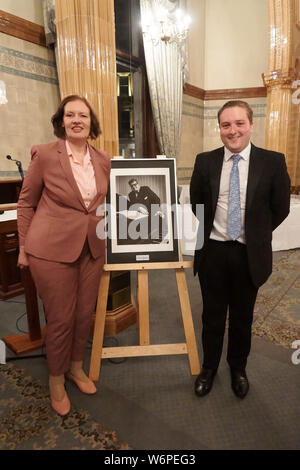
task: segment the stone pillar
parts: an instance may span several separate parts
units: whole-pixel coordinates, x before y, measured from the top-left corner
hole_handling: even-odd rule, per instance
[[[62,98],[71,94],[78,94],[85,97],[89,101],[99,118],[102,133],[93,144],[96,148],[105,150],[112,156],[119,155],[116,73],[116,57],[114,11],[114,0],[55,0],[57,35],[58,64],[60,87]]]
[[[295,105],[293,98],[294,90],[293,86],[295,79],[295,68],[296,64],[295,60],[296,42],[296,0],[269,0],[269,42],[270,46],[269,61],[269,71],[263,74],[264,83],[267,88],[266,148],[285,153],[289,173],[291,178],[292,186],[294,190],[300,183],[300,169],[299,140],[295,129],[299,129],[300,107]]]

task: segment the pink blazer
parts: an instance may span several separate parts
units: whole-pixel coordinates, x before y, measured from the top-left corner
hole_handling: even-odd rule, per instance
[[[64,140],[59,140],[52,143],[34,146],[31,151],[31,161],[24,180],[17,207],[19,240],[20,246],[25,245],[25,252],[39,258],[60,262],[74,262],[79,256],[87,237],[92,256],[96,259],[100,256],[105,256],[105,240],[98,238],[96,231],[98,223],[102,220],[103,227],[104,210],[100,207],[105,201],[109,181],[111,164],[109,155],[89,145],[90,156],[94,169],[97,190],[97,194],[87,209],[85,205],[73,175]]]

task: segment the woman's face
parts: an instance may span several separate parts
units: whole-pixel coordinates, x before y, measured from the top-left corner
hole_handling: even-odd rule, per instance
[[[89,137],[90,131],[91,122],[90,111],[83,101],[79,100],[75,100],[67,103],[64,108],[63,126],[65,129],[66,138],[70,140],[85,140]]]

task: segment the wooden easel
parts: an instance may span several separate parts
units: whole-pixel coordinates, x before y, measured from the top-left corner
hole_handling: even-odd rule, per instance
[[[91,380],[96,381],[99,379],[101,362],[101,358],[133,357],[144,356],[188,354],[190,369],[192,375],[197,375],[200,371],[200,366],[191,310],[187,285],[185,272],[185,268],[192,268],[192,262],[178,261],[180,262],[148,263],[144,263],[117,265],[104,265],[104,269],[99,286],[91,359],[89,376]],[[135,346],[113,347],[102,348],[105,322],[106,308],[110,277],[110,273],[116,270],[137,270],[138,290],[139,336],[139,345]],[[148,270],[174,269],[176,274],[177,285],[185,334],[186,342],[184,343],[150,345],[149,315],[148,274]]]

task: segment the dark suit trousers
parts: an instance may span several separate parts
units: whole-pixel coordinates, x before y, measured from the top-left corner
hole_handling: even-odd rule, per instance
[[[43,303],[46,320],[46,333],[45,342],[48,368],[50,374],[55,376],[64,374],[69,370],[71,361],[79,361],[83,360],[90,331],[92,315],[95,309],[100,278],[103,266],[103,256],[93,260],[86,242],[79,258],[74,263],[62,263],[41,259],[28,255],[30,269],[39,295]]]
[[[253,318],[253,312],[258,289],[252,283],[249,272],[246,246],[235,241],[223,242],[209,240],[205,256],[199,270],[199,277],[203,300],[202,329],[203,363],[203,368],[217,369],[221,358],[227,315],[229,310],[229,321],[227,359],[230,367],[238,369],[245,369],[251,346],[251,330]]]

